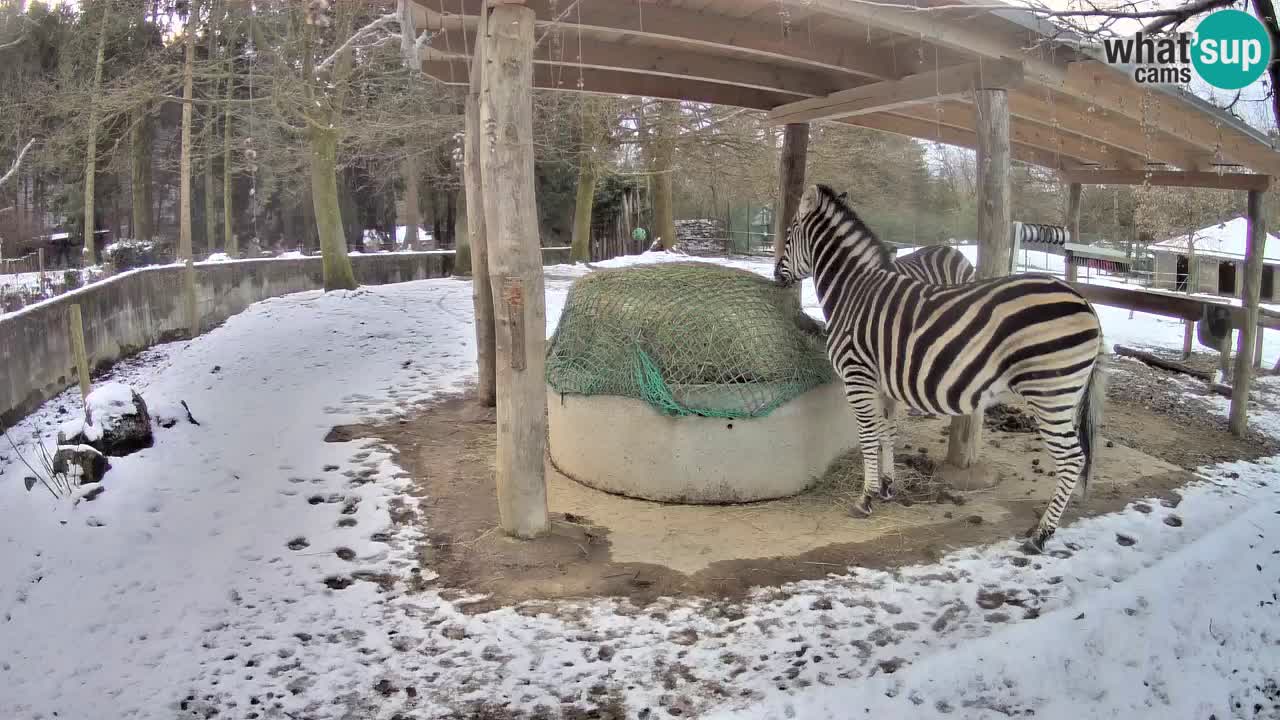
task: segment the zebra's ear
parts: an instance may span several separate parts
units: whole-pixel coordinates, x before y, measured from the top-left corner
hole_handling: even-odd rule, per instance
[[[796,212],[796,217],[800,217],[804,216],[818,208],[820,203],[820,186],[816,185],[810,185],[801,197]]]

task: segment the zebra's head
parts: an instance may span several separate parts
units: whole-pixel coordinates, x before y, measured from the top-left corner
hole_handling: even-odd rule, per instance
[[[786,239],[781,253],[775,264],[775,279],[781,286],[790,286],[812,276],[813,237],[818,229],[815,222],[825,216],[832,202],[843,204],[847,197],[847,193],[837,193],[828,185],[819,184],[808,187],[801,198],[795,214],[786,231]]]
[[[814,258],[822,258],[825,267],[837,264],[842,266],[881,267],[887,266],[892,258],[887,248],[861,220],[848,203],[847,193],[837,193],[827,185],[817,184],[809,187],[801,197],[795,216],[788,227],[785,243],[775,266],[775,279],[780,285],[790,286],[815,274]]]

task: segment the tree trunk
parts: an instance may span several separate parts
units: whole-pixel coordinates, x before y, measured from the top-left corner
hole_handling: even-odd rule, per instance
[[[103,71],[108,20],[110,16],[109,9],[104,2],[101,9],[102,15],[99,28],[88,126],[84,188],[84,265],[94,265],[97,261],[95,247],[95,195],[99,96]]]
[[[184,42],[185,50],[183,76],[183,97],[181,129],[179,206],[179,237],[178,260],[193,259],[192,226],[192,193],[191,188],[192,158],[191,135],[193,112],[193,73],[196,27],[200,4],[199,0],[193,0],[189,7],[189,11]]]
[[[673,209],[672,169],[674,156],[674,132],[672,113],[664,106],[663,111],[659,113],[658,126],[652,140],[652,158],[651,169],[654,191],[652,240],[661,240],[661,246],[665,251],[673,248],[677,240],[675,229]]]
[[[227,77],[226,96],[227,101],[224,114],[223,129],[223,235],[226,253],[233,258],[239,256],[240,252],[237,238],[233,230],[232,153],[233,142],[232,121],[232,103],[234,87],[233,78]],[[228,73],[234,67],[228,62]]]
[[[313,128],[310,133],[311,155],[310,161],[313,208],[322,256],[323,282],[325,291],[344,289],[351,290],[357,287],[345,239],[337,185],[337,164],[336,160],[337,142],[336,131]]]
[[[532,116],[532,82],[535,12],[529,7],[499,4],[491,10],[485,41],[487,62],[484,68],[479,127],[484,128],[481,157],[486,227],[493,242],[489,268],[496,319],[497,441],[496,475],[500,522],[503,531],[518,538],[533,538],[548,531],[547,496],[545,478],[546,422],[545,347],[545,296],[534,189],[534,164]]]
[[[135,111],[130,136],[130,178],[132,211],[131,232],[133,238],[142,241],[150,240],[152,236],[151,209],[149,186],[150,145],[151,141],[148,111],[145,106]]]
[[[203,171],[204,181],[204,232],[206,246],[203,252],[208,253],[215,251],[217,247],[217,217],[213,163],[214,155],[213,148],[214,126],[213,114],[211,110],[208,117],[206,128],[205,154]]]
[[[580,163],[571,244],[571,262],[589,262],[591,258],[590,248],[592,225],[592,214],[597,176],[594,159],[589,150],[584,150]]]
[[[472,276],[472,259],[471,252],[469,204],[465,188],[458,197],[460,206],[456,228],[457,232],[454,258],[453,275],[460,277]],[[477,331],[479,334],[480,328],[477,324]]]
[[[489,244],[486,225],[486,196],[482,185],[480,103],[485,46],[484,38],[486,22],[482,17],[477,33],[475,57],[472,63],[469,90],[465,100],[464,177],[468,234],[465,247],[458,248],[456,273],[472,275],[474,319],[476,332],[478,376],[477,385],[477,399],[482,406],[494,406],[496,402],[496,337],[494,300],[489,277]]]
[[[402,171],[405,188],[403,199],[404,215],[400,223],[405,226],[405,244],[407,248],[414,250],[422,250],[419,231],[420,223],[419,165],[417,156],[411,150],[402,163]]]

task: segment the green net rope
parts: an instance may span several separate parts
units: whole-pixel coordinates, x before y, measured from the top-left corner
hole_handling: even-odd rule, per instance
[[[796,294],[757,274],[711,263],[672,263],[597,271],[575,282],[570,291],[557,329],[549,345],[546,368],[548,384],[560,393],[616,395],[644,400],[661,413],[677,416],[696,415],[721,418],[761,417],[797,396],[834,379],[818,326],[801,311]]]

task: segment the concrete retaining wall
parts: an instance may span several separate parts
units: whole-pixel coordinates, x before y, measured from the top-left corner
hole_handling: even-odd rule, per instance
[[[67,320],[70,304],[81,305],[89,366],[97,370],[158,343],[186,334],[181,302],[183,267],[167,266],[131,271],[0,318],[0,428],[7,428],[76,381],[73,356],[69,344]],[[322,287],[322,269],[319,257],[288,259],[269,259],[197,264],[195,271],[201,332],[213,328],[257,301]],[[355,276],[361,285],[377,285],[448,276],[453,272],[453,251],[352,255]],[[551,262],[562,262],[559,247],[546,254]]]

